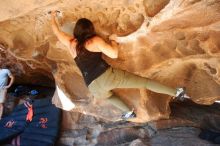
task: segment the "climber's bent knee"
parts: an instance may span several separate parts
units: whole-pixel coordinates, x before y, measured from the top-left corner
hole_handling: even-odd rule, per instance
[[[99,83],[95,80],[88,86],[89,90],[93,96],[97,99],[106,99],[112,96],[114,94],[110,91],[107,91],[101,87]]]

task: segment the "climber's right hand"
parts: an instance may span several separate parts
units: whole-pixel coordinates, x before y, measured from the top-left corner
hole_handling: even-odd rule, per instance
[[[117,41],[117,37],[119,37],[115,34],[111,34],[109,37],[109,40],[114,41],[118,42]]]
[[[57,10],[52,10],[54,11],[50,11],[47,13],[54,17],[57,17],[57,14],[61,12]]]

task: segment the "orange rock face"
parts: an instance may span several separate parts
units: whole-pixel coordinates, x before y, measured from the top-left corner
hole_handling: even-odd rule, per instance
[[[116,120],[121,113],[118,109],[102,101],[95,101],[89,92],[84,83],[80,73],[73,60],[65,47],[60,44],[52,32],[49,21],[48,11],[56,9],[62,11],[62,18],[59,18],[62,30],[70,34],[77,19],[84,17],[91,19],[94,23],[98,34],[106,38],[113,33],[119,35],[118,41],[122,42],[119,51],[119,58],[115,60],[105,58],[107,62],[114,67],[122,69],[144,77],[151,78],[171,87],[186,86],[187,92],[194,102],[201,104],[212,104],[215,100],[220,99],[220,7],[219,0],[192,0],[188,1],[180,0],[152,0],[136,1],[124,0],[120,1],[110,0],[82,1],[78,0],[74,1],[68,0],[57,1],[47,0],[33,0],[16,2],[12,0],[0,2],[0,42],[4,47],[0,51],[1,56],[0,60],[1,65],[8,64],[13,68],[17,78],[16,80],[19,84],[23,81],[31,83],[33,81],[25,79],[27,75],[33,78],[32,74],[42,75],[48,77],[48,82],[55,79],[56,83],[65,94],[76,106],[75,110],[84,113],[97,116],[111,120]],[[169,118],[170,109],[169,104],[171,97],[151,92],[144,89],[119,89],[115,90],[130,107],[134,107],[137,111],[138,117],[135,122],[143,122],[164,118]],[[63,107],[56,99],[57,106]]]

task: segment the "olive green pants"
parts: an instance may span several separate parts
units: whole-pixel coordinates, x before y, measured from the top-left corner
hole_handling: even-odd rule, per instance
[[[128,107],[119,97],[115,96],[111,90],[117,88],[145,88],[154,92],[158,93],[167,94],[173,96],[175,96],[176,92],[176,89],[171,88],[149,79],[141,77],[125,71],[118,69],[114,69],[110,67],[108,70],[107,70],[101,75],[96,79],[88,86],[90,91],[96,99],[97,98],[101,99],[105,99],[109,102],[123,111],[127,111],[131,110]]]

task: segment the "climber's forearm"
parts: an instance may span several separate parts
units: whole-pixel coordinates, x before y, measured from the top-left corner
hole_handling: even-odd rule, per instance
[[[60,42],[65,45],[65,46],[69,48],[70,46],[71,40],[73,40],[73,37],[65,33],[60,30],[56,21],[55,15],[54,14],[50,14],[52,15],[51,18],[51,23],[52,29],[54,33]]]

